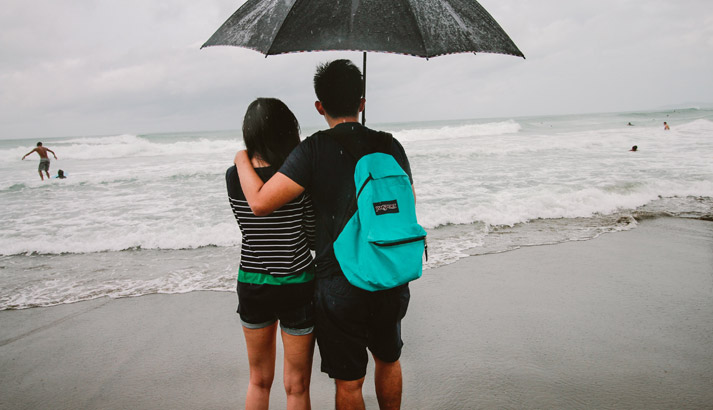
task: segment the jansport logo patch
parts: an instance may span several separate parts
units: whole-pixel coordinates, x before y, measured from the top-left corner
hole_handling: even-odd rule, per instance
[[[399,211],[398,204],[396,200],[386,201],[375,203],[373,203],[374,208],[376,215],[380,215],[394,213],[398,213]]]

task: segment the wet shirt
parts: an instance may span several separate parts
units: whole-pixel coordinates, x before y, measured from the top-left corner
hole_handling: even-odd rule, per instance
[[[350,217],[349,209],[355,195],[354,172],[357,160],[338,142],[334,139],[334,135],[342,134],[357,141],[357,145],[361,145],[365,147],[373,145],[377,133],[357,123],[344,123],[336,126],[332,129],[318,132],[307,138],[293,150],[279,171],[304,188],[311,196],[316,218],[316,248],[315,271],[318,277],[341,272],[333,250],[333,243]],[[392,139],[391,153],[413,182],[409,163],[403,147],[396,139]]]
[[[239,278],[239,282],[277,285],[289,283],[299,283],[311,280],[314,276],[312,269],[312,256],[309,249],[314,247],[314,215],[309,195],[303,194],[288,203],[268,216],[255,216],[248,205],[241,187],[236,167],[232,166],[226,171],[226,181],[231,208],[238,223],[242,234],[241,256]],[[273,167],[255,168],[262,181],[267,181],[275,172]]]

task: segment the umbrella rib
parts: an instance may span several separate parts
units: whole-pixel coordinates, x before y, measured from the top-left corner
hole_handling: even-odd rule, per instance
[[[273,37],[270,43],[270,45],[265,53],[265,56],[272,55],[271,52],[273,46],[284,26],[284,22],[289,18],[293,11],[296,5],[302,1],[306,1],[304,0],[297,0],[293,2],[280,25],[280,27],[276,33]]]
[[[423,45],[423,55],[427,60],[430,56],[427,48],[421,28],[411,5],[411,0],[401,0],[401,3],[406,5],[406,7],[414,22],[417,30],[418,35],[420,39],[420,43]]]

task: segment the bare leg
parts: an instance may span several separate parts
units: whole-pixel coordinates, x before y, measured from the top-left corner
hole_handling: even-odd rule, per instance
[[[250,329],[243,327],[247,348],[250,371],[248,392],[247,392],[245,408],[248,410],[267,410],[269,407],[269,399],[271,386],[274,378],[274,372],[276,351],[276,336],[277,322],[272,325],[261,329]]]
[[[44,179],[44,177],[41,170],[39,172],[39,177],[40,175],[42,182]]]
[[[51,178],[49,172],[47,171],[45,171],[48,179],[50,179]]]
[[[347,381],[335,379],[336,387],[336,397],[335,401],[337,410],[365,410],[365,405],[362,393],[362,388],[364,381],[364,376],[361,379],[352,381]]]
[[[284,385],[287,396],[287,410],[306,410],[311,409],[310,394],[310,384],[312,369],[314,346],[314,334],[299,336],[289,335],[283,331],[282,336],[284,351]]]
[[[378,402],[381,410],[390,409],[400,409],[402,394],[402,373],[400,363],[398,360],[392,363],[381,361],[377,357],[372,355],[375,361],[375,388]]]

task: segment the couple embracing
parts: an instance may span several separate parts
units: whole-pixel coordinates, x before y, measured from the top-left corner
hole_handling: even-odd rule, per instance
[[[270,390],[274,376],[277,325],[279,321],[284,349],[284,384],[289,409],[310,409],[309,389],[315,336],[320,350],[321,370],[336,381],[336,409],[364,409],[362,390],[370,350],[375,364],[375,385],[379,407],[383,409],[400,408],[402,388],[400,357],[403,344],[401,337],[401,320],[405,316],[410,297],[408,284],[373,292],[352,285],[345,276],[336,258],[333,244],[352,213],[355,194],[354,174],[357,160],[338,140],[346,140],[366,153],[383,140],[389,145],[381,150],[394,157],[413,185],[409,163],[403,147],[396,139],[388,138],[359,124],[358,115],[364,108],[362,76],[360,70],[348,60],[337,60],[319,66],[314,77],[317,111],[324,117],[330,128],[316,133],[300,143],[298,122],[290,110],[278,99],[258,98],[248,108],[242,125],[246,150],[236,153],[235,164],[226,174],[230,202],[243,235],[238,283],[239,312],[247,347],[251,373],[245,408],[268,408]]]

